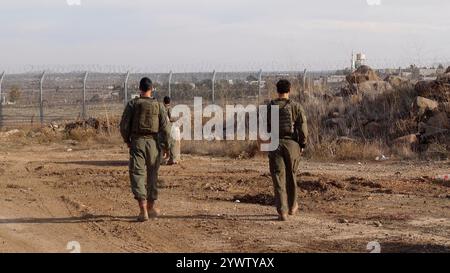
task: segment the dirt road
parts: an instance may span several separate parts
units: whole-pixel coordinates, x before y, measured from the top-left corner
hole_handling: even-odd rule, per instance
[[[127,171],[127,150],[123,147],[104,146],[95,148],[57,144],[46,145],[20,146],[3,145],[0,149],[0,252],[70,252],[65,248],[70,241],[79,241],[82,252],[314,252],[367,252],[367,243],[375,241],[380,244],[382,252],[450,252],[450,184],[431,179],[435,175],[449,173],[450,162],[396,162],[388,161],[377,163],[354,162],[338,163],[303,162],[298,173],[300,192],[301,213],[286,223],[277,222],[272,203],[271,181],[265,158],[243,160],[221,159],[186,155],[181,166],[161,167],[161,207],[164,213],[160,218],[146,223],[136,223],[137,206],[130,193]]]

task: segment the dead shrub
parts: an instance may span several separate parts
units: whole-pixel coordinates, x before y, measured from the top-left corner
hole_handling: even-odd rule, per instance
[[[66,139],[75,140],[79,142],[86,142],[95,138],[96,138],[97,134],[97,130],[96,129],[88,128],[74,128],[66,133]]]

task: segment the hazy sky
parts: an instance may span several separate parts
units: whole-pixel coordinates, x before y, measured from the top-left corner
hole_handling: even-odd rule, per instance
[[[111,64],[150,67],[155,70],[177,69],[199,71],[215,67],[219,70],[238,70],[260,67],[267,69],[335,68],[348,64],[352,50],[365,52],[369,60],[374,66],[450,61],[450,0],[225,0],[81,0],[81,5],[77,5],[77,0],[0,0],[0,67],[47,64]]]

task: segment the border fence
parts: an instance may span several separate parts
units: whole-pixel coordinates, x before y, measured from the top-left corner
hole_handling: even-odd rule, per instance
[[[55,122],[65,122],[94,117],[116,117],[121,115],[124,106],[128,101],[139,94],[138,87],[140,78],[147,76],[153,80],[155,87],[155,97],[161,101],[164,96],[170,96],[175,104],[182,103],[190,105],[195,97],[202,97],[205,104],[244,104],[249,103],[260,104],[268,100],[274,87],[274,78],[289,77],[298,80],[299,84],[298,89],[302,92],[314,85],[313,80],[329,74],[328,72],[306,74],[306,70],[299,72],[266,72],[262,70],[251,72],[219,72],[215,70],[210,72],[188,73],[177,73],[173,71],[166,73],[117,73],[93,72],[89,71],[57,73],[50,71],[45,71],[10,74],[6,72],[0,73],[0,128],[21,124],[40,125]]]
[[[350,59],[332,63],[324,63],[319,67],[326,67],[330,69],[316,72],[304,69],[309,64],[299,63],[285,63],[258,64],[242,67],[232,65],[206,66],[192,64],[192,67],[164,68],[165,73],[142,73],[146,71],[162,71],[154,67],[136,67],[105,65],[59,65],[16,67],[2,67],[0,71],[0,128],[22,124],[40,125],[53,122],[63,122],[94,117],[113,117],[120,116],[126,103],[139,94],[138,87],[139,80],[144,76],[151,77],[155,86],[155,96],[159,101],[165,96],[170,96],[175,104],[183,104],[192,105],[194,97],[202,97],[204,104],[224,105],[229,104],[264,104],[274,93],[276,80],[287,77],[293,84],[294,96],[313,91],[320,96],[334,95],[343,87],[346,75],[349,71]],[[423,72],[424,79],[430,78],[439,66],[445,68],[450,65],[450,60],[419,58],[410,62],[417,64],[408,66],[399,60],[370,59],[370,66],[376,70],[381,77],[397,73],[404,75],[406,70],[416,69]],[[200,70],[209,72],[188,72]],[[242,72],[223,72],[225,71],[244,71]]]

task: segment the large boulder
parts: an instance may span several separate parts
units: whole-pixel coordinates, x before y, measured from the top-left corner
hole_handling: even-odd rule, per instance
[[[450,66],[446,69],[445,73],[450,73]]]
[[[359,84],[355,84],[354,87],[357,91],[357,93],[359,93],[367,95],[376,95],[384,92],[393,90],[392,86],[387,82],[383,81],[366,81]]]
[[[412,108],[412,110],[413,114],[421,116],[428,110],[430,110],[432,111],[438,108],[439,104],[438,102],[433,100],[418,96],[413,103]]]
[[[437,80],[441,82],[443,82],[449,84],[450,84],[450,72],[448,73],[443,74],[439,76],[438,76]]]
[[[441,80],[433,80],[431,81],[419,81],[415,86],[415,90],[419,96],[430,99],[436,100],[439,102],[446,102],[450,101],[450,84],[445,82]]]
[[[379,136],[384,132],[383,127],[377,122],[374,121],[370,122],[364,126],[364,131],[367,137],[374,137]]]
[[[339,135],[345,135],[348,131],[348,129],[345,118],[328,118],[330,119],[325,119],[324,122],[325,127],[335,132]]]
[[[408,87],[410,85],[410,81],[408,79],[398,76],[390,75],[385,78],[385,81],[389,83],[392,87],[396,89],[404,87]]]
[[[450,102],[445,102],[440,104],[441,110],[445,112],[450,115]]]
[[[417,135],[415,134],[412,134],[397,138],[393,141],[393,145],[399,145],[397,146],[406,145],[412,145],[417,143],[418,141]]]
[[[419,123],[419,132],[423,138],[433,137],[437,135],[448,135],[450,130],[450,120],[446,112],[442,112],[437,110],[433,111],[428,111],[422,122]]]
[[[363,65],[346,77],[347,82],[352,85],[353,84],[358,84],[369,81],[380,81],[380,79],[374,70],[373,70],[368,66]]]
[[[357,93],[356,87],[355,89],[353,85],[349,85],[342,87],[339,94],[337,95],[344,97],[349,97]]]
[[[415,151],[418,151],[419,145],[419,139],[417,135],[415,134],[411,134],[409,135],[408,135],[397,138],[393,141],[391,146],[394,153],[399,155],[405,158],[405,157],[409,157],[413,156]]]

